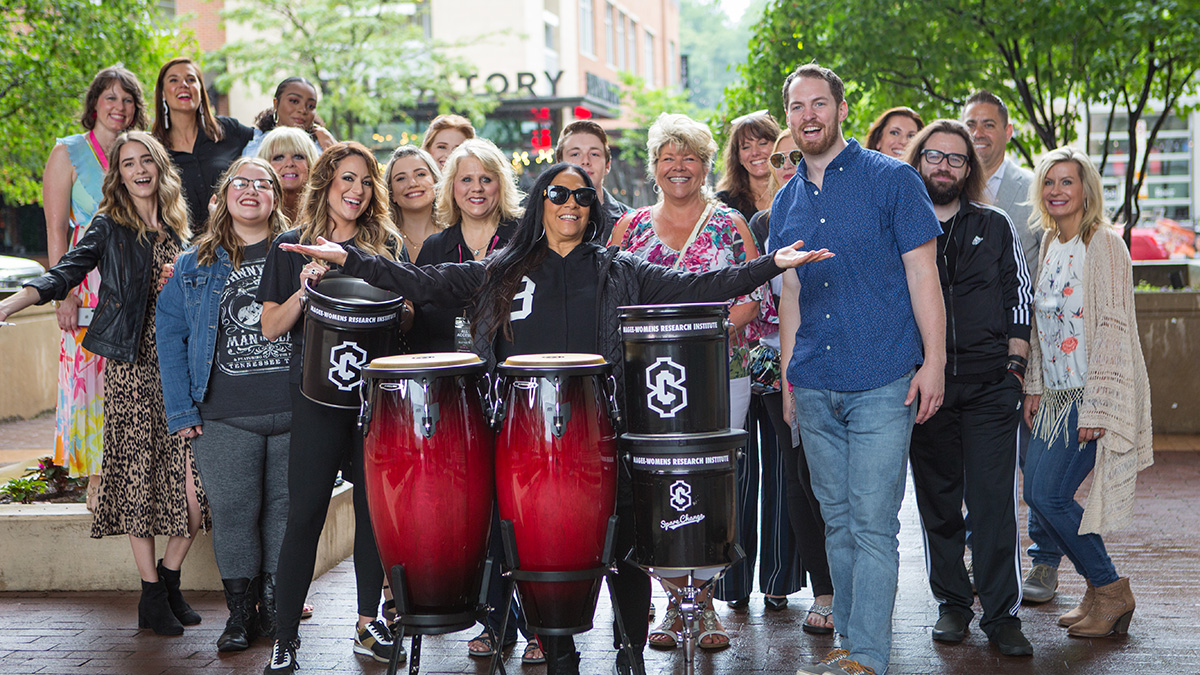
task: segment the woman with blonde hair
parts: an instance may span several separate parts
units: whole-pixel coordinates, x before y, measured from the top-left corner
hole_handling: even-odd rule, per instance
[[[512,166],[494,143],[486,139],[469,139],[458,147],[447,159],[437,190],[434,219],[446,228],[426,238],[414,263],[421,265],[464,262],[483,259],[494,251],[504,247],[514,234],[517,220],[523,212]],[[456,330],[456,319],[465,318],[461,311],[429,305],[417,306],[409,342],[414,352],[457,351],[460,343],[469,344],[468,325],[462,320]]]
[[[305,280],[315,284],[330,267],[299,254],[281,249],[280,244],[313,244],[319,238],[396,260],[402,247],[399,235],[390,218],[387,195],[379,165],[368,149],[355,141],[334,144],[323,153],[313,167],[297,227],[275,238],[268,253],[256,299],[262,303],[262,334],[273,341],[290,332],[292,351],[289,373],[289,386],[292,409],[292,431],[289,452],[289,509],[276,578],[277,625],[274,648],[265,673],[290,673],[297,668],[298,628],[304,601],[312,578],[320,534],[325,522],[334,479],[345,462],[349,463],[348,481],[357,486],[363,485],[362,433],[357,429],[357,412],[329,407],[311,401],[300,393],[303,328],[301,301]],[[358,615],[353,651],[381,662],[389,661],[393,648],[390,630],[378,619],[384,574],[371,528],[365,492],[357,487],[352,491],[355,516],[354,552]]]
[[[270,344],[260,333],[261,305],[253,299],[261,280],[268,247],[290,225],[280,209],[282,193],[277,176],[265,159],[242,157],[233,162],[217,188],[215,206],[205,233],[176,262],[174,275],[163,290],[156,318],[158,349],[168,430],[190,439],[214,520],[213,546],[230,616],[216,646],[220,652],[245,650],[257,634],[272,636],[275,630],[274,581],[287,514],[287,471],[291,407],[286,379],[292,344],[286,338]]]
[[[390,213],[404,243],[400,259],[406,262],[411,262],[417,259],[426,240],[432,235],[444,229],[434,217],[434,206],[437,184],[441,181],[442,175],[439,165],[427,151],[411,145],[397,147],[393,153],[384,172],[385,180],[390,196]]]
[[[188,437],[169,434],[165,417],[156,342],[155,317],[162,267],[171,264],[191,235],[180,180],[164,147],[146,132],[128,131],[117,137],[111,149],[113,162],[103,181],[103,199],[86,235],[52,269],[0,303],[0,321],[29,305],[64,298],[94,267],[101,270],[99,301],[93,322],[81,346],[106,359],[104,378],[105,398],[103,480],[90,536],[128,535],[142,583],[142,594],[138,606],[138,625],[164,635],[182,635],[184,626],[198,624],[202,618],[186,603],[179,590],[181,565],[205,517],[204,498],[196,479]],[[155,563],[155,535],[169,537],[163,559]]]
[[[290,222],[295,222],[299,215],[302,195],[308,181],[309,173],[319,156],[315,146],[304,132],[297,128],[289,126],[279,126],[269,132],[263,137],[256,156],[269,162],[277,175],[282,194],[281,210]]]
[[[706,194],[706,181],[718,148],[707,126],[684,115],[661,113],[648,133],[648,174],[653,178],[659,203],[624,214],[614,227],[611,243],[651,263],[696,273],[731,267],[758,258],[758,251],[746,222],[738,212],[713,200]],[[730,400],[730,426],[745,429],[750,398],[749,348],[744,329],[758,313],[761,288],[731,301],[729,349]],[[722,599],[739,601],[748,596],[757,547],[748,545],[753,532],[741,526],[738,539],[748,556],[729,569],[718,584],[717,593]],[[711,596],[706,599],[698,645],[708,650],[728,647],[730,639],[712,607]],[[661,625],[648,636],[651,646],[669,648],[677,646],[682,623],[675,596],[669,595],[671,602]],[[739,505],[757,504],[757,495],[749,496],[749,469],[742,459],[735,470]]]
[[[1048,152],[1039,163],[1029,200],[1037,206],[1030,223],[1040,221],[1045,231],[1034,298],[1034,334],[1025,385],[1024,417],[1032,432],[1025,463],[1024,498],[1050,536],[1088,583],[1080,605],[1058,619],[1071,637],[1087,638],[1126,633],[1136,604],[1127,577],[1120,577],[1106,551],[1102,537],[1132,522],[1136,474],[1153,462],[1149,382],[1138,333],[1133,293],[1132,264],[1127,248],[1104,214],[1101,179],[1091,160],[1077,148],[1065,147]],[[1090,473],[1093,477],[1085,509],[1075,501],[1075,492]]]
[[[452,152],[465,141],[476,138],[476,133],[472,124],[467,118],[453,114],[444,114],[438,116],[431,122],[424,135],[421,148],[430,154],[440,168],[444,168],[447,161]]]

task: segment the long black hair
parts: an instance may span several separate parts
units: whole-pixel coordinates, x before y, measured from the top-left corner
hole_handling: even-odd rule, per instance
[[[539,175],[529,192],[529,198],[523,215],[520,219],[514,236],[504,248],[485,259],[486,277],[475,304],[474,317],[479,318],[479,307],[493,307],[497,310],[492,314],[488,325],[481,325],[476,321],[474,327],[476,334],[492,337],[503,324],[505,338],[512,339],[511,326],[508,320],[513,299],[522,278],[545,260],[548,248],[543,222],[545,191],[559,174],[565,171],[572,171],[581,178],[586,186],[594,189],[594,185],[585,170],[574,164],[562,162],[553,165]],[[600,202],[596,200],[590,208],[582,245],[592,245],[601,230]]]

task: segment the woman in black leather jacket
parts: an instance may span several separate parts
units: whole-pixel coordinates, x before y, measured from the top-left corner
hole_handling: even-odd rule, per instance
[[[83,239],[46,273],[0,303],[0,321],[29,305],[62,299],[94,268],[99,267],[102,279],[98,305],[83,346],[106,358],[103,481],[90,536],[128,534],[143,585],[138,610],[138,628],[151,628],[158,634],[181,635],[184,626],[200,623],[200,617],[187,605],[179,591],[179,569],[203,518],[203,495],[196,480],[188,439],[168,434],[156,351],[154,314],[163,267],[170,264],[190,235],[186,204],[182,196],[180,181],[163,146],[146,132],[132,131],[118,136],[111,154],[115,159],[104,180],[98,212]],[[164,558],[155,565],[155,535],[169,536]]]
[[[718,301],[746,293],[768,281],[783,269],[830,257],[828,251],[799,252],[802,241],[753,262],[703,274],[680,272],[646,262],[616,248],[603,249],[594,239],[602,222],[592,181],[580,167],[564,163],[551,166],[535,181],[527,208],[509,245],[483,260],[419,267],[318,240],[318,247],[283,244],[282,248],[343,265],[342,272],[362,278],[375,286],[399,292],[416,302],[459,308],[469,303],[477,353],[491,364],[508,356],[542,352],[584,352],[602,354],[614,367],[619,399],[624,396],[617,306],[652,303]],[[617,535],[619,569],[614,590],[639,661],[647,632],[650,586],[648,577],[625,559],[625,552],[632,547],[632,492],[623,473],[618,491],[617,512],[621,517]],[[543,638],[550,675],[578,673],[579,658],[570,638]],[[630,673],[629,656],[618,656],[618,672]],[[591,323],[595,331],[578,330]]]

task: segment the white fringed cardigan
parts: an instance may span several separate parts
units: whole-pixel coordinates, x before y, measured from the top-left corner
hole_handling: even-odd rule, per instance
[[[1132,521],[1136,474],[1153,463],[1150,391],[1146,367],[1139,339],[1133,293],[1131,257],[1121,237],[1109,226],[1095,232],[1087,246],[1083,279],[1085,339],[1088,370],[1079,411],[1079,427],[1104,428],[1106,432],[1098,441],[1092,483],[1078,534],[1096,533],[1103,535],[1129,525]],[[1025,388],[1025,394],[1041,395],[1043,391],[1040,342],[1035,324],[1031,341],[1031,356]],[[1042,241],[1041,258],[1045,259],[1053,233],[1047,233]]]

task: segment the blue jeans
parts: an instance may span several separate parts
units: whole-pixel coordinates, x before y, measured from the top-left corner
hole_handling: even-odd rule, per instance
[[[870,391],[848,392],[795,388],[793,392],[797,421],[811,475],[813,489],[826,524],[826,549],[834,590],[834,623],[851,658],[883,675],[886,671],[890,654],[893,612],[898,580],[898,514],[904,494],[908,453],[918,403],[905,407],[904,401],[915,370],[890,383]]]
[[[1085,478],[1091,473],[1095,463],[1096,441],[1091,441],[1081,447],[1078,441],[1078,405],[1071,402],[1065,429],[1046,441],[1036,436],[1031,437],[1025,464],[1024,499],[1043,527],[1045,533],[1060,551],[1064,552],[1074,565],[1077,572],[1097,587],[1117,581],[1119,577],[1099,534],[1078,534],[1084,509],[1075,499],[1075,493]]]
[[[1031,508],[1028,513],[1027,530],[1032,543],[1026,552],[1031,557],[1033,565],[1044,565],[1057,569],[1060,564],[1063,555]],[[1018,424],[1018,446],[1020,467],[1024,476],[1026,458],[1031,438],[1030,430],[1021,420]]]

